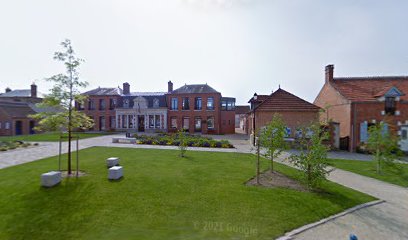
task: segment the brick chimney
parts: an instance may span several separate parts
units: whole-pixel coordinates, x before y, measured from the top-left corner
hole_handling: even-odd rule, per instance
[[[36,86],[34,82],[31,86],[31,97],[36,98],[37,96],[37,84]]]
[[[130,94],[130,87],[129,83],[125,82],[124,84],[123,82],[123,94],[126,94],[124,95],[129,94]]]
[[[5,90],[5,93],[11,92],[12,91],[8,86]]]
[[[334,65],[330,64],[331,65],[327,65],[325,68],[325,81],[326,83],[332,81],[333,81],[334,67]]]
[[[170,80],[168,83],[168,92],[172,92],[173,90],[173,84]]]

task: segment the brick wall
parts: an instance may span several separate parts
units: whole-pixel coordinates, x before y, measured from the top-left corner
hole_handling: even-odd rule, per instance
[[[95,124],[93,129],[99,131],[101,128],[100,117],[104,116],[105,118],[105,129],[106,131],[115,129],[115,126],[110,127],[110,117],[115,117],[115,110],[110,110],[110,99],[114,99],[118,102],[119,97],[115,96],[88,96],[88,99],[85,101],[84,108],[83,112],[88,115],[88,116],[93,118]],[[88,108],[89,100],[93,100],[95,104],[95,109],[93,110],[89,110]],[[99,110],[100,108],[100,99],[104,99],[105,101],[105,109],[103,110]]]

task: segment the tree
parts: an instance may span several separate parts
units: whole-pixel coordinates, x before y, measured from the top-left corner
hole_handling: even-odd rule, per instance
[[[78,128],[87,129],[93,127],[93,120],[81,112],[76,111],[73,106],[74,101],[83,104],[86,98],[86,97],[80,94],[79,88],[86,87],[88,83],[79,79],[79,66],[84,61],[76,56],[70,40],[67,39],[61,43],[63,51],[54,53],[54,60],[63,62],[66,69],[66,74],[61,73],[45,79],[55,84],[39,105],[40,108],[52,109],[54,111],[44,111],[30,116],[34,119],[38,120],[39,125],[35,128],[38,130],[53,131],[68,131],[68,174],[71,174],[71,142],[73,129]]]
[[[302,128],[300,139],[300,154],[295,154],[290,157],[292,163],[303,172],[303,177],[309,188],[310,189],[317,187],[326,177],[330,170],[327,170],[328,165],[327,158],[327,152],[329,148],[323,144],[323,141],[328,139],[328,133],[322,130],[319,124],[316,123],[307,128]]]
[[[177,136],[179,140],[179,144],[178,147],[180,151],[180,156],[183,157],[184,157],[187,150],[187,140],[185,134],[186,134],[183,130],[179,130],[177,133]]]
[[[286,148],[285,136],[286,134],[286,128],[284,122],[279,114],[274,114],[272,121],[267,124],[261,132],[259,139],[260,146],[266,149],[265,155],[270,159],[271,166],[270,164],[270,171],[273,172],[273,163],[275,158],[276,158],[281,154],[282,150]]]
[[[399,151],[398,150],[398,139],[389,132],[385,124],[382,121],[381,123],[370,126],[368,130],[369,138],[368,136],[367,144],[368,150],[374,154],[374,159],[377,163],[377,174],[381,174],[382,167],[383,163],[391,165],[398,156]]]

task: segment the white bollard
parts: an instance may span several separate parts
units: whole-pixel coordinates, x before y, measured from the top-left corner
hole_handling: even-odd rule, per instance
[[[107,167],[110,168],[119,164],[119,158],[117,157],[111,157],[106,160],[107,164]]]
[[[50,171],[52,172],[48,172],[41,175],[41,185],[45,187],[51,187],[61,182],[61,172],[57,171]]]
[[[112,180],[116,180],[121,178],[122,176],[123,178],[123,170],[122,166],[115,166],[110,168],[109,167],[108,175],[108,179]]]

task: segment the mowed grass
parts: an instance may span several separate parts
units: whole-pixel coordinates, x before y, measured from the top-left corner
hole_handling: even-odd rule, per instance
[[[46,159],[0,170],[0,239],[194,239],[272,239],[281,235],[290,230],[326,217],[362,203],[374,200],[374,198],[328,181],[323,184],[324,193],[300,192],[283,188],[271,189],[244,185],[246,181],[254,176],[255,168],[255,156],[250,154],[202,152],[187,151],[187,158],[179,158],[179,151],[165,150],[110,148],[95,147],[80,151],[80,168],[88,173],[86,177],[66,179],[59,185],[48,189],[40,187],[40,174],[55,169],[58,163],[56,157]],[[125,177],[119,181],[108,181],[105,159],[113,156],[120,157]],[[293,177],[299,176],[297,170],[277,163],[275,169]],[[264,167],[268,164],[265,160]]]
[[[330,159],[329,162],[332,166],[345,170],[376,179],[387,182],[405,187],[408,187],[408,164],[396,164],[397,168],[389,166],[385,164],[382,166],[382,170],[381,174],[377,174],[377,161],[360,161],[354,160],[334,159]]]
[[[28,135],[10,136],[0,137],[0,141],[26,141],[39,142],[43,141],[56,142],[60,140],[60,133],[56,132],[50,132],[48,133],[43,133]],[[73,137],[79,136],[79,139],[83,139],[101,136],[106,135],[111,133],[101,133],[103,132],[97,133],[89,133],[81,132],[79,133],[73,133]],[[68,134],[63,134],[63,136],[68,136]],[[68,139],[64,139],[65,142]]]

